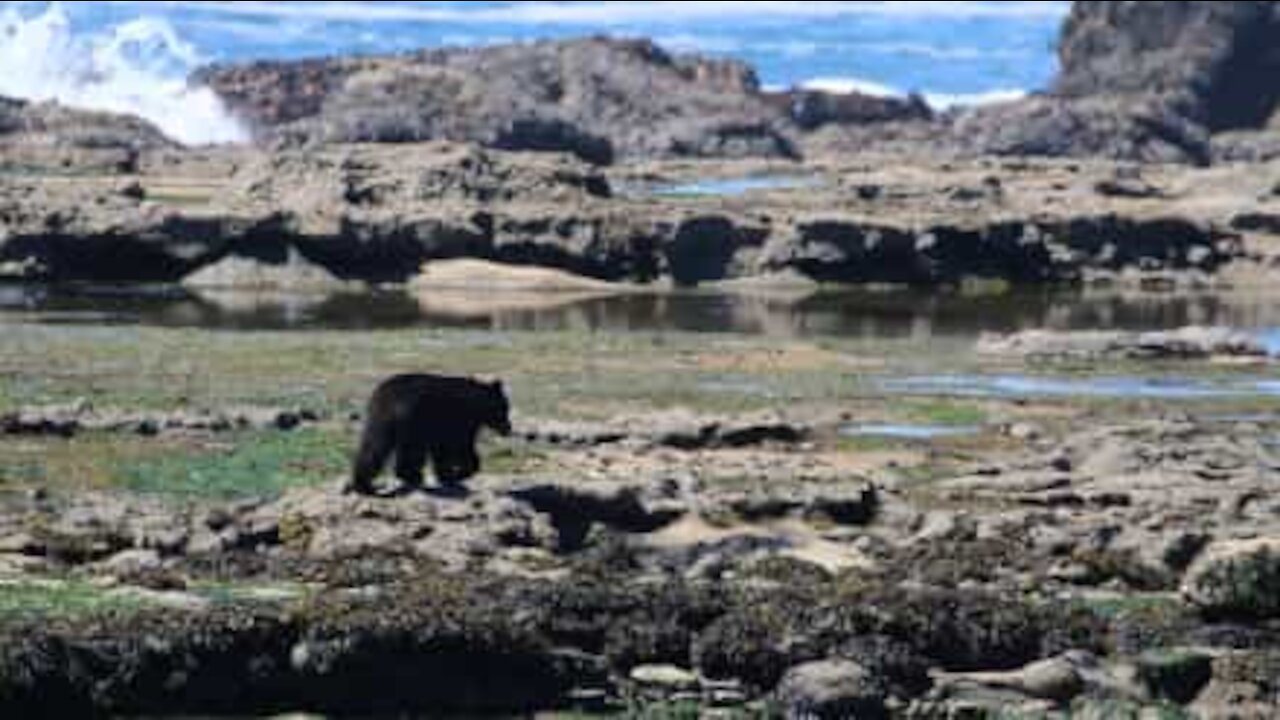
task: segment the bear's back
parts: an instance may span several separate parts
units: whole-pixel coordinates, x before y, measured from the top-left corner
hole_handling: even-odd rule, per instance
[[[387,379],[378,386],[374,393],[374,402],[389,403],[397,405],[408,402],[417,405],[426,402],[437,403],[444,406],[456,404],[460,409],[476,403],[477,399],[484,397],[489,390],[484,384],[468,378],[421,373],[397,375]]]

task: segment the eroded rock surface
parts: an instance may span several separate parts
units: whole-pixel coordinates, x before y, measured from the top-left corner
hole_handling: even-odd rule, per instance
[[[1134,333],[1100,331],[1060,332],[1041,330],[1023,332],[1010,335],[987,335],[980,338],[977,350],[982,354],[1011,358],[1039,360],[1193,360],[1251,358],[1264,358],[1269,354],[1261,342],[1248,334],[1227,328],[1189,327],[1174,331]]]
[[[213,67],[200,72],[195,81],[209,85],[267,135],[293,142],[406,142],[430,140],[469,141],[500,149],[569,152],[594,163],[611,163],[616,157],[705,156],[788,156],[794,153],[784,128],[787,120],[760,96],[754,71],[741,63],[670,54],[648,41],[595,38],[468,49],[433,50],[400,56],[256,63],[242,66]]]
[[[68,709],[122,712],[265,710],[294,702],[305,691],[310,707],[336,712],[372,707],[360,691],[394,659],[468,675],[455,685],[400,689],[380,697],[397,706],[491,712],[571,707],[577,703],[686,702],[740,709],[753,698],[774,697],[796,711],[840,716],[850,708],[882,716],[940,717],[998,707],[1053,714],[1096,704],[1164,702],[1237,710],[1270,702],[1272,564],[1266,544],[1278,529],[1266,489],[1280,464],[1264,427],[1244,421],[1202,421],[1178,416],[1100,423],[1077,417],[1069,431],[1050,426],[999,442],[978,467],[951,466],[924,484],[887,466],[855,473],[830,446],[835,418],[811,416],[802,445],[755,435],[748,446],[711,443],[678,448],[656,441],[669,419],[628,415],[612,423],[624,435],[599,442],[553,442],[553,424],[529,418],[527,439],[553,455],[538,472],[481,475],[464,494],[439,490],[371,498],[343,496],[332,486],[296,488],[275,499],[195,502],[106,492],[0,495],[0,583],[24,593],[92,579],[101,602],[128,608],[34,625],[20,612],[0,619],[0,697],[6,708],[46,707],[53,686]],[[261,669],[233,695],[204,695],[216,669],[248,662]],[[521,684],[481,697],[472,691],[496,669],[525,672]],[[69,670],[88,647],[128,674]],[[188,668],[181,681],[142,686],[132,682],[174,662]],[[156,641],[142,654],[125,640],[141,633]],[[719,418],[718,428],[760,420]],[[1168,655],[1173,643],[1203,649]]]
[[[906,164],[887,156],[815,166],[815,186],[696,200],[616,192],[638,175],[666,172],[678,177],[698,168],[680,165],[638,169],[609,176],[564,156],[515,154],[444,143],[406,146],[343,146],[304,151],[287,150],[236,161],[230,178],[204,178],[197,194],[169,189],[172,177],[102,178],[71,183],[45,177],[0,177],[0,263],[12,276],[63,281],[180,281],[253,286],[310,281],[409,282],[429,261],[463,258],[555,269],[596,280],[687,285],[792,275],[806,282],[938,285],[985,277],[1016,283],[1123,282],[1205,283],[1236,264],[1265,264],[1246,250],[1245,239],[1269,234],[1265,179],[1249,169],[1150,172],[1143,182],[1161,184],[1161,196],[1102,193],[1096,188],[1123,175],[1116,166],[949,164],[923,160]],[[760,173],[761,166],[746,164],[726,169]]]

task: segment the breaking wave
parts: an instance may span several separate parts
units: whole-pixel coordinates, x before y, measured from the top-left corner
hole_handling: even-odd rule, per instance
[[[248,132],[210,89],[188,86],[188,74],[205,60],[194,46],[182,39],[165,20],[142,16],[92,33],[77,33],[63,4],[54,2],[33,15],[11,5],[0,10],[0,94],[35,101],[55,101],[66,106],[135,115],[148,120],[173,139],[188,145],[235,143],[248,140]]]
[[[997,89],[974,93],[942,93],[925,91],[920,93],[927,103],[936,110],[947,110],[957,108],[978,106],[1016,100],[1026,96],[1026,91],[1015,89]],[[818,78],[803,83],[801,87],[807,89],[842,94],[846,94],[855,92],[878,97],[904,97],[906,93],[880,83],[857,78]]]

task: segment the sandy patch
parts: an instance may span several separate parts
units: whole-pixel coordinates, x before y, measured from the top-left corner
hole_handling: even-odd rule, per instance
[[[712,544],[739,537],[764,538],[776,538],[786,547],[776,554],[812,563],[833,573],[848,570],[875,570],[875,562],[854,547],[823,539],[815,529],[798,521],[724,527],[713,525],[700,517],[689,516],[646,538],[646,542],[654,547],[668,550],[704,544]]]
[[[418,276],[410,281],[410,287],[416,290],[432,290],[445,289],[474,292],[481,291],[517,291],[593,293],[609,293],[635,291],[636,286],[599,280],[551,268],[512,265],[472,259],[454,259],[425,263]]]

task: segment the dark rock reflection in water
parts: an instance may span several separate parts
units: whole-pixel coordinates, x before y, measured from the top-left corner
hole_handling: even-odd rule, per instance
[[[0,285],[0,320],[63,324],[111,324],[255,330],[364,330],[418,327],[459,327],[513,331],[568,330],[629,332],[728,332],[781,338],[830,336],[847,338],[900,340],[974,336],[985,331],[1008,332],[1035,328],[1153,330],[1195,325],[1224,325],[1271,334],[1280,326],[1280,296],[1217,294],[1113,294],[1043,290],[980,295],[938,292],[883,291],[747,294],[711,292],[663,292],[602,295],[555,293],[437,291],[421,297],[398,291],[327,295],[227,292],[197,294],[169,288],[59,288]]]

